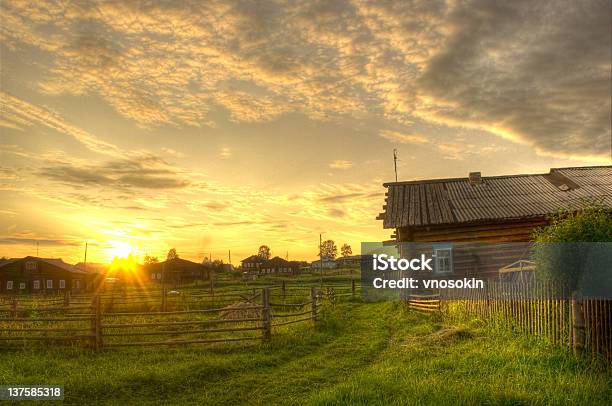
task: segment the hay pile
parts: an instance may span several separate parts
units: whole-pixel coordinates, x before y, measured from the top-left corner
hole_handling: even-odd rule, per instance
[[[225,307],[220,312],[220,316],[222,319],[233,320],[241,319],[262,318],[262,309],[258,308],[256,309],[250,308],[256,305],[255,304],[246,302],[238,302]]]

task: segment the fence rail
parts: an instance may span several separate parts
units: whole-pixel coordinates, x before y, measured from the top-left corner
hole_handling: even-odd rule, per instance
[[[354,281],[351,285],[328,287],[321,290],[311,286],[283,286],[241,290],[237,292],[226,291],[221,295],[207,295],[197,291],[172,297],[156,291],[152,304],[143,304],[142,294],[124,298],[107,295],[96,295],[90,298],[87,307],[85,297],[54,299],[42,298],[41,303],[28,297],[24,300],[12,299],[6,308],[0,307],[0,347],[7,347],[7,343],[26,345],[27,342],[37,341],[54,345],[85,345],[96,350],[117,347],[149,346],[217,343],[243,341],[270,340],[274,328],[297,323],[316,321],[320,305],[325,300],[334,302],[336,291],[339,295],[356,294],[356,287]],[[48,305],[55,302],[55,308]],[[224,301],[221,297],[230,299]]]

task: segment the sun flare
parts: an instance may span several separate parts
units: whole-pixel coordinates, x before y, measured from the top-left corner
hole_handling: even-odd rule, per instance
[[[112,259],[117,258],[126,258],[131,255],[133,256],[137,255],[138,251],[139,250],[134,247],[129,243],[124,241],[111,240],[113,241],[108,241],[109,248],[105,250],[108,258],[112,260]]]

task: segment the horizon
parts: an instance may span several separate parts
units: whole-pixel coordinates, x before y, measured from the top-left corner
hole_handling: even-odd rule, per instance
[[[264,4],[108,4],[2,3],[0,122],[0,256],[19,257],[36,254],[72,263],[83,262],[84,242],[88,242],[88,262],[102,262],[129,255],[164,257],[173,246],[182,258],[201,262],[207,255],[227,261],[230,249],[233,264],[257,252],[259,245],[269,245],[273,256],[310,261],[318,256],[319,233],[339,246],[347,242],[357,255],[361,242],[387,240],[390,234],[376,218],[384,203],[383,183],[395,180],[393,150],[398,152],[397,174],[400,180],[466,177],[469,172],[482,172],[482,176],[545,173],[551,168],[610,164],[612,147],[610,61],[612,57],[609,6],[606,2],[505,3],[476,2],[482,13],[472,13],[465,3],[373,4],[354,2]]]

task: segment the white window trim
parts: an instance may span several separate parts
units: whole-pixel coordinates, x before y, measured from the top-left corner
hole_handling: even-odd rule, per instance
[[[46,288],[49,289],[53,289],[53,280],[49,279],[47,279],[46,282]]]
[[[34,280],[33,283],[33,289],[37,290],[40,289],[40,281],[38,280]]]
[[[65,289],[65,280],[60,280],[59,283],[59,288],[61,289]]]
[[[13,281],[11,280],[9,281],[7,281],[6,288],[8,290],[12,290],[13,288]]]
[[[453,251],[452,246],[443,245],[445,246],[440,246],[434,247],[434,253],[433,251],[435,261],[434,262],[434,272],[437,274],[449,274],[453,273]],[[449,253],[448,257],[449,261],[449,269],[445,271],[440,271],[440,257],[437,253],[441,251],[448,251]]]
[[[26,283],[24,282],[20,282],[19,288],[20,290],[22,289],[26,289]]]

